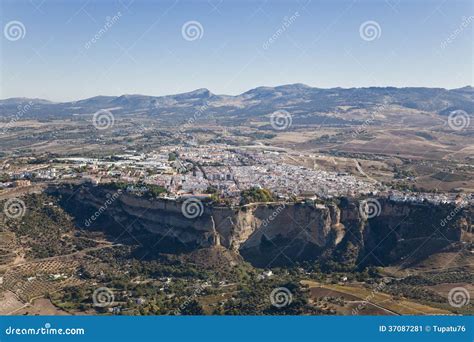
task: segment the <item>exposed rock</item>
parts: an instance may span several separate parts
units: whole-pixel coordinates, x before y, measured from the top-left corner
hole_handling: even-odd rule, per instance
[[[196,217],[189,218],[182,214],[183,202],[161,199],[149,199],[123,192],[118,197],[116,192],[102,187],[83,186],[80,190],[68,187],[52,188],[48,192],[61,196],[61,203],[75,218],[79,226],[105,230],[120,235],[125,229],[133,234],[148,232],[156,234],[161,242],[191,250],[215,246],[219,246],[240,254],[247,260],[260,267],[273,266],[321,258],[352,267],[359,265],[385,265],[395,263],[410,257],[422,257],[463,239],[472,239],[472,208],[457,208],[453,205],[436,205],[424,203],[395,202],[379,198],[380,210],[377,215],[368,219],[361,214],[359,201],[342,198],[338,204],[252,204],[236,208],[214,206],[208,203],[204,204]],[[155,248],[162,248],[162,244],[157,244]],[[451,214],[452,218],[446,219]]]

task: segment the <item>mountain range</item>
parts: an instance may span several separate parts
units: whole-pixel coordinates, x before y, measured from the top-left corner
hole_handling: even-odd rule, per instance
[[[163,118],[184,119],[203,109],[214,117],[223,117],[245,119],[267,115],[277,110],[286,110],[301,117],[334,112],[343,107],[353,109],[368,109],[383,105],[394,106],[445,115],[455,110],[463,110],[469,114],[474,114],[474,88],[470,86],[456,89],[413,87],[400,88],[392,87],[344,88],[323,89],[311,87],[303,84],[291,84],[274,87],[258,87],[235,96],[227,95],[217,95],[204,88],[185,93],[163,96],[132,95],[110,96],[97,96],[77,101],[57,103],[41,99],[15,98],[0,100],[0,118],[20,116],[26,118],[66,118],[74,116],[92,114],[100,110],[106,109],[117,115],[143,114]]]

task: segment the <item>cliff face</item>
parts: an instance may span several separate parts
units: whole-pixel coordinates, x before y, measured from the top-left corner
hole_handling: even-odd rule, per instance
[[[390,264],[414,254],[432,253],[448,245],[471,238],[472,208],[457,209],[453,206],[437,206],[429,204],[400,203],[379,199],[378,215],[367,219],[360,210],[360,203],[354,200],[342,199],[339,204],[318,205],[304,204],[255,204],[233,209],[206,205],[197,208],[199,214],[189,218],[183,214],[183,202],[155,199],[151,200],[123,192],[119,194],[115,191],[97,187],[88,186],[74,189],[67,187],[49,189],[48,192],[61,197],[62,206],[75,217],[78,226],[105,229],[114,234],[123,234],[127,231],[133,234],[152,233],[157,237],[156,249],[178,247],[187,250],[191,250],[219,245],[239,253],[247,260],[260,267],[273,266],[320,258],[337,262],[350,267],[360,264]],[[444,219],[451,215],[450,220]]]

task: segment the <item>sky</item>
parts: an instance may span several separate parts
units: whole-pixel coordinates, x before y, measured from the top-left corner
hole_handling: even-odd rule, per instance
[[[75,100],[101,95],[143,94],[156,96],[185,92],[200,88],[207,88],[214,93],[235,95],[259,86],[274,86],[293,83],[302,83],[319,88],[382,86],[417,86],[455,88],[473,84],[474,0],[350,0],[236,1],[205,0],[183,1],[119,0],[0,0],[0,22],[3,34],[0,38],[0,98],[20,97],[41,98],[57,101]]]

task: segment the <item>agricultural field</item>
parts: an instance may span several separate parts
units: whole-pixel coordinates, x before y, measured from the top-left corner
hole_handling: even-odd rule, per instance
[[[311,292],[312,301],[317,305],[322,305],[319,303],[322,299],[328,302],[328,298],[336,302],[334,308],[339,314],[347,314],[351,313],[362,314],[383,314],[406,315],[450,314],[450,311],[436,308],[401,298],[396,298],[379,290],[372,290],[363,286],[362,284],[324,284],[308,280],[300,282],[305,286],[308,286]],[[347,304],[351,310],[344,308]],[[326,306],[332,304],[322,304]]]

